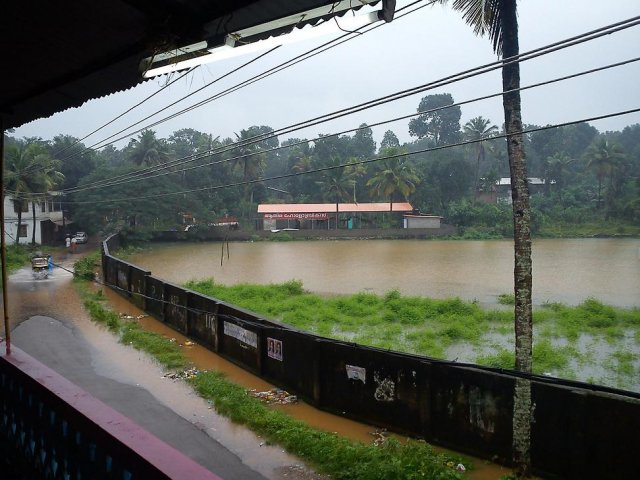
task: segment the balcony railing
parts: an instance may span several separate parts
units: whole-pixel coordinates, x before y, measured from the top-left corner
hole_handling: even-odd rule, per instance
[[[2,462],[0,466],[3,478],[22,479],[44,478],[49,479],[112,479],[125,480],[148,479],[178,479],[221,480],[217,476],[140,427],[133,422],[18,349],[12,346],[12,354],[0,356],[0,445]]]

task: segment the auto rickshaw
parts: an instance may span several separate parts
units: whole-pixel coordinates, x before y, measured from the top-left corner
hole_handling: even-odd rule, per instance
[[[34,279],[46,279],[49,274],[49,263],[50,255],[46,255],[40,252],[36,252],[31,256],[32,272]]]

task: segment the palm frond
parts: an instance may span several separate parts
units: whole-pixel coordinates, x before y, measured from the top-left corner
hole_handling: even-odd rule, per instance
[[[502,55],[503,47],[503,17],[505,14],[507,0],[453,0],[452,9],[462,12],[463,18],[468,25],[472,26],[475,34],[483,36],[487,35],[492,43],[493,49],[496,54]],[[440,0],[439,3],[446,4],[449,0]]]

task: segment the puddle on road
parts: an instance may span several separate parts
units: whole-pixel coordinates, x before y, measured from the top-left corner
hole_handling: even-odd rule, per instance
[[[367,443],[371,443],[374,438],[371,434],[377,428],[319,410],[302,401],[295,404],[284,405],[276,407],[285,411],[295,418],[305,422],[310,425],[323,430],[337,433],[342,436]],[[199,370],[214,370],[222,372],[233,382],[246,388],[265,391],[275,387],[271,384],[226,360],[204,347],[194,342],[194,346],[185,346],[184,350],[187,357]],[[496,480],[503,476],[512,473],[508,468],[465,455],[472,460],[475,469],[468,473],[467,477],[472,480]],[[138,321],[145,329],[162,335],[168,338],[175,338],[179,345],[184,345],[188,338],[161,322],[150,316],[145,316]],[[129,303],[126,299],[109,289],[103,290],[114,310],[120,313],[136,317],[146,313]],[[189,387],[184,387],[190,391],[187,395],[195,395]],[[448,451],[438,447],[434,447],[439,451]],[[181,394],[176,401],[181,402]],[[407,437],[396,436],[401,440]],[[158,383],[166,382],[165,378]]]

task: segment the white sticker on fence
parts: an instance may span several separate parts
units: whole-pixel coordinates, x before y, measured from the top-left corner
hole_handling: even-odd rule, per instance
[[[243,328],[236,324],[224,321],[224,334],[232,337],[247,345],[257,348],[257,335],[256,333]]]
[[[352,380],[360,380],[363,384],[366,383],[366,369],[362,367],[354,366],[346,364],[345,366],[346,368],[347,377]]]
[[[272,358],[279,361],[283,361],[283,348],[282,341],[267,336],[267,349],[268,357]]]

